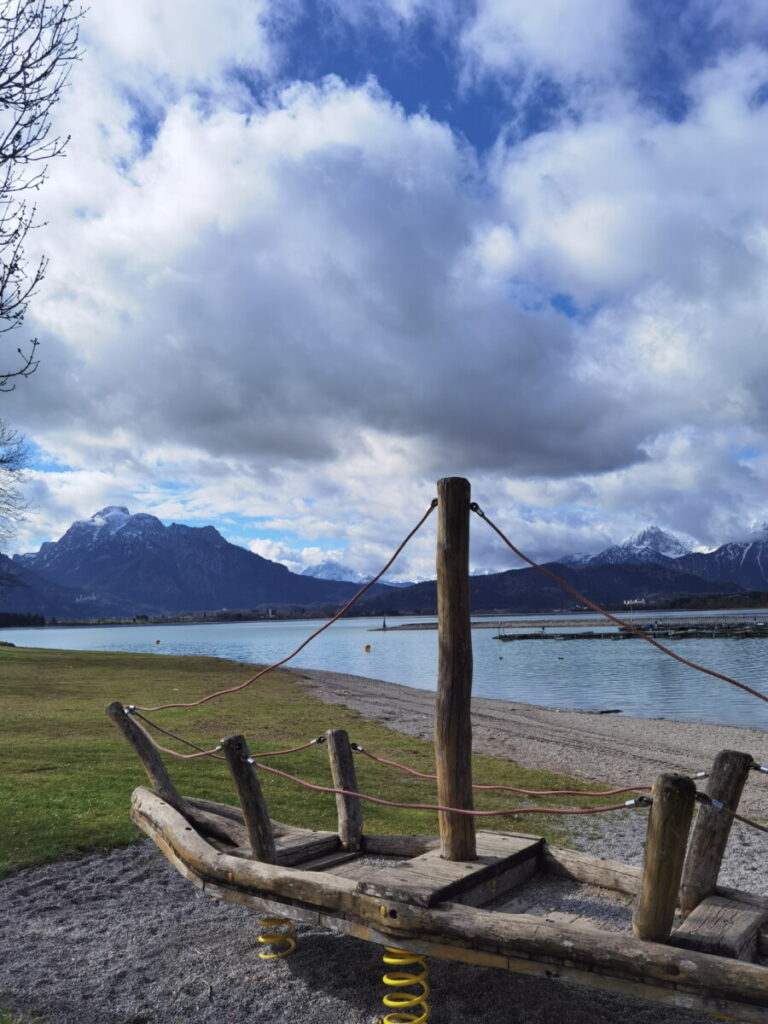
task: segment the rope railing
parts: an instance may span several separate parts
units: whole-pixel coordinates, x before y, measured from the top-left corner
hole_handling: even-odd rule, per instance
[[[526,814],[582,814],[599,813],[649,805],[651,798],[643,796],[618,804],[592,808],[554,808],[530,807],[486,810],[464,809],[435,804],[407,803],[388,800],[350,790],[315,784],[288,773],[259,762],[252,758],[246,759],[259,769],[288,780],[310,790],[335,795],[350,796],[379,805],[405,809],[453,813],[476,817],[506,816]]]
[[[763,832],[768,833],[768,827],[762,825],[752,819],[738,813],[734,810],[725,806],[722,802],[702,792],[696,791],[696,800],[704,805],[709,806],[728,814],[733,818],[751,826],[752,827]]]
[[[495,785],[477,784],[473,783],[472,788],[479,791],[504,791],[513,792],[521,795],[540,796],[566,795],[573,796],[609,796],[652,789],[650,785],[639,785],[603,790],[571,790],[567,789],[535,790],[499,784]],[[380,764],[390,766],[413,776],[427,780],[437,780],[437,774],[421,772],[392,760],[384,759],[373,754],[357,743],[349,744],[353,750]]]
[[[318,785],[286,772],[266,766],[257,759],[296,753],[327,742],[323,735],[293,747],[259,753],[247,759],[250,764],[309,789],[336,795],[346,795],[382,805],[408,809],[434,810],[479,816],[507,815],[528,813],[575,814],[598,813],[637,806],[648,806],[650,798],[641,797],[619,804],[595,808],[520,808],[480,811],[452,808],[439,805],[402,803],[390,801],[353,791]],[[555,789],[547,790],[535,790],[503,784],[473,784],[472,789],[478,791],[510,792],[525,796],[572,796],[594,798],[633,792],[649,792],[652,785],[641,784],[604,790]],[[204,757],[225,760],[218,752],[222,747],[223,741],[214,748],[207,750],[177,734],[157,725],[138,712],[134,706],[128,706],[124,710],[145,722],[158,732],[172,737],[195,749],[195,753],[185,754],[158,744],[152,736],[148,737],[157,750],[179,759],[188,760]],[[374,755],[360,744],[352,742],[350,748],[381,765],[393,767],[410,775],[428,781],[436,781],[437,774],[422,772],[393,760]],[[700,802],[724,811],[735,819],[760,831],[768,833],[767,827],[725,806],[698,790],[695,798]],[[710,774],[704,771],[692,773],[691,778],[705,778]],[[767,767],[753,762],[752,769],[766,773]]]
[[[653,799],[644,795],[616,804],[581,808],[524,807],[481,810],[456,808],[438,804],[411,803],[388,800],[357,791],[312,783],[288,772],[264,764],[259,758],[296,753],[325,743],[325,736],[319,736],[309,741],[289,748],[263,752],[246,758],[248,763],[262,770],[313,791],[336,795],[348,796],[379,805],[403,809],[431,811],[460,814],[477,817],[510,816],[527,814],[582,815],[600,813],[650,805]],[[644,784],[603,790],[584,790],[570,789],[536,790],[502,784],[473,784],[473,790],[488,792],[511,792],[525,796],[572,796],[592,798],[651,790],[652,786]],[[224,760],[218,753],[224,742],[207,751],[195,743],[159,726],[147,719],[132,705],[123,710],[141,719],[159,732],[172,737],[194,748],[196,753],[185,754],[160,745],[150,734],[146,736],[157,750],[182,760],[190,760],[206,756]],[[415,777],[430,781],[438,779],[435,774],[418,771],[391,759],[383,758],[373,754],[361,745],[353,742],[350,746],[352,750],[365,756],[377,764],[393,767]],[[697,801],[723,811],[742,823],[768,834],[768,827],[727,807],[721,802],[697,790],[696,797]],[[709,773],[703,771],[692,774],[693,779],[706,777]],[[749,767],[762,771],[766,768],[754,763]]]
[[[629,809],[639,807],[649,807],[653,801],[651,797],[643,795],[622,803],[588,808],[525,807],[483,810],[450,807],[442,805],[398,802],[376,797],[356,791],[314,784],[288,773],[259,762],[250,756],[247,761],[259,769],[283,778],[310,790],[335,795],[349,796],[379,805],[412,810],[423,810],[458,814],[473,817],[511,816],[529,814],[584,815]],[[737,820],[767,834],[768,828],[745,816],[741,815],[705,794],[697,791],[696,798],[701,802],[722,810]],[[595,796],[600,793],[580,792],[572,795]],[[653,788],[644,786],[630,789],[625,791]],[[483,787],[485,789],[505,789],[510,787],[494,787]]]

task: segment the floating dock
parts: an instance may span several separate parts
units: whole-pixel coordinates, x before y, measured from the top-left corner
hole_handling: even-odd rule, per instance
[[[665,618],[632,623],[633,628],[620,627],[598,630],[576,623],[565,633],[560,628],[543,625],[535,631],[517,632],[499,632],[494,638],[504,642],[527,640],[552,640],[556,641],[589,640],[621,640],[641,638],[638,633],[657,639],[743,639],[768,638],[768,617],[729,617],[716,618],[701,617],[695,618]],[[510,623],[508,628],[513,628],[515,623]]]

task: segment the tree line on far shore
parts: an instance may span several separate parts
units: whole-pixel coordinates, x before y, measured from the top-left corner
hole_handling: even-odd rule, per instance
[[[0,613],[0,628],[19,627],[37,627],[46,625],[45,616],[38,614],[12,613]]]

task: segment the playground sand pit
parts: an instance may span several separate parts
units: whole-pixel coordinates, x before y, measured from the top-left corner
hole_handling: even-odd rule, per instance
[[[313,927],[298,927],[298,950],[287,959],[268,962],[259,959],[257,914],[203,894],[182,878],[148,840],[122,850],[20,871],[0,883],[0,1009],[25,1024],[289,1024],[368,1024],[382,1017],[381,947]],[[661,770],[688,772],[707,767],[720,748],[745,749],[765,761],[764,734],[747,730],[556,711],[481,699],[474,702],[476,748],[520,763],[619,784],[651,781]],[[431,959],[432,1019],[441,1024],[459,1024],[476,1019],[488,1024],[550,1024],[554,1021],[587,1024],[705,1024],[709,1017],[553,981]],[[304,672],[303,686],[325,701],[345,704],[407,733],[430,736],[434,694],[386,683],[323,672]],[[646,813],[629,811],[601,818],[581,818],[573,833],[574,846],[635,865],[641,861]],[[720,881],[766,895],[766,835],[736,824]],[[742,807],[756,816],[768,816],[768,781],[757,776],[748,786]],[[616,904],[616,928],[626,928],[627,906]],[[552,905],[552,886],[540,896]]]

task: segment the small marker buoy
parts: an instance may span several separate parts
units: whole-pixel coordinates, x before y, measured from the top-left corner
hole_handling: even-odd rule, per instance
[[[366,644],[364,647],[364,651],[367,653],[370,653],[372,648],[370,644]]]
[[[159,645],[161,642],[158,638],[155,642],[156,645]]]

